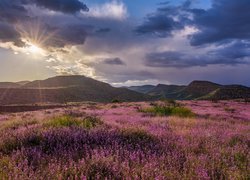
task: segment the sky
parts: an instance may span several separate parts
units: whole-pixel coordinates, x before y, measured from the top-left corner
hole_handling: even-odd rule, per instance
[[[58,75],[83,75],[109,83],[114,86],[125,86],[151,84],[187,84],[194,80],[206,80],[224,84],[240,84],[250,86],[249,72],[250,68],[250,0],[244,0],[128,0],[55,0],[51,1],[43,0],[0,0],[0,81],[17,81],[43,79]]]

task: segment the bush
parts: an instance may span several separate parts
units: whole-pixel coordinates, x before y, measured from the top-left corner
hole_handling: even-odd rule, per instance
[[[190,109],[183,107],[175,107],[173,108],[172,109],[172,115],[178,116],[181,117],[194,117],[195,115]]]
[[[113,103],[122,103],[122,101],[117,99],[113,99],[112,102]]]
[[[62,116],[60,117],[56,117],[52,119],[45,123],[45,126],[52,127],[75,127],[73,126],[81,127],[89,129],[97,126],[103,124],[103,123],[99,118],[90,116],[86,117],[83,119],[77,119],[70,116]]]
[[[99,118],[91,116],[87,116],[89,117],[85,117],[83,120],[82,126],[88,129],[90,129],[99,125],[102,125],[103,123]]]
[[[156,105],[156,106],[142,110],[142,112],[144,112],[156,115],[157,116],[170,116],[187,117],[193,117],[196,115],[189,109],[184,107],[174,106]]]

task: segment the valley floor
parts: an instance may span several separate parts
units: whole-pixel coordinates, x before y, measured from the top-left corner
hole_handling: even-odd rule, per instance
[[[163,179],[250,179],[250,173],[249,165],[250,157],[250,103],[237,101],[220,101],[216,102],[206,101],[198,101],[164,102],[123,103],[100,104],[96,103],[84,103],[80,105],[40,110],[31,112],[9,113],[0,113],[0,179],[104,179],[148,179],[152,178]]]

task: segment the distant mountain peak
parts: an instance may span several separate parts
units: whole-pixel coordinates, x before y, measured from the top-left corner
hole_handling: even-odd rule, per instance
[[[222,86],[219,84],[208,81],[199,80],[195,80],[191,82],[188,86],[209,86],[207,85],[212,86],[210,85],[217,86]]]
[[[79,75],[60,75],[62,76],[57,76],[53,77],[43,80],[39,80],[28,83],[23,86],[23,87],[30,88],[54,88],[63,87],[82,86],[90,86],[88,85],[95,86],[101,86],[99,85],[106,86],[110,86],[109,84],[95,80],[91,78],[85,76]]]

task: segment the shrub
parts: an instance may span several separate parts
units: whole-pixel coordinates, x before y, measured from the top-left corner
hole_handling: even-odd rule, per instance
[[[65,127],[78,126],[80,125],[80,121],[77,121],[79,120],[73,118],[70,116],[67,115],[65,116],[56,117],[52,119],[45,123],[46,126],[53,127]]]
[[[113,103],[121,103],[122,101],[117,99],[113,99],[112,102]]]
[[[60,117],[56,117],[52,119],[45,123],[45,126],[52,127],[75,127],[73,126],[81,127],[89,129],[97,126],[103,124],[103,123],[100,119],[96,117],[88,116],[82,119],[77,119],[70,116],[62,116]]]
[[[158,106],[156,106],[142,110],[142,112],[144,112],[156,115],[157,116],[170,116],[187,117],[194,117],[195,114],[189,109],[184,107],[174,106],[156,105]]]
[[[99,118],[92,116],[87,116],[89,117],[85,117],[83,120],[82,126],[88,129],[95,127],[99,125],[102,125],[103,123]]]
[[[181,117],[194,117],[195,114],[189,109],[184,107],[173,107],[172,110],[172,115],[178,116]]]

